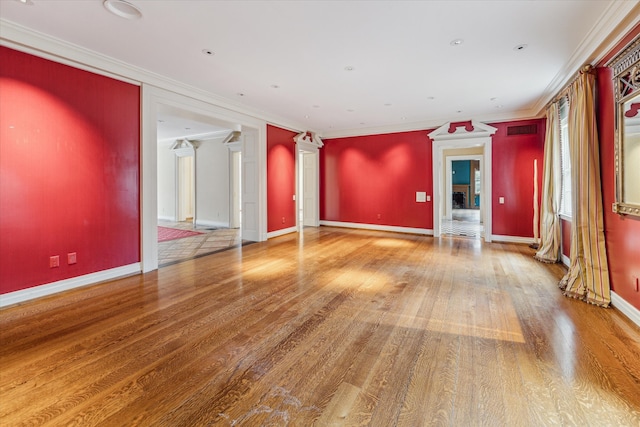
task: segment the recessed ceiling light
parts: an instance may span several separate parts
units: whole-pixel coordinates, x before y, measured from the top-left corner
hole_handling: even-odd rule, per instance
[[[458,110],[455,112],[459,113],[462,113],[462,110]]]
[[[183,128],[186,130],[190,130],[192,128],[188,127]]]
[[[504,106],[501,105],[498,105],[494,108],[500,109]]]
[[[33,1],[31,0],[15,0],[24,5],[34,5]]]
[[[406,120],[406,117],[401,117],[401,120]]]
[[[436,98],[432,96],[430,96],[426,98],[429,100],[433,100]]]
[[[384,106],[385,106],[389,107],[393,105],[390,103],[385,103]]]
[[[314,105],[311,107],[316,108],[320,108],[320,106],[318,105]]]
[[[277,89],[281,86],[274,84],[270,86],[272,87],[271,88]]]
[[[354,69],[354,67],[352,66],[347,66],[343,69],[346,71],[353,71]]]
[[[451,47],[452,46],[458,46],[462,44],[463,44],[464,40],[462,39],[455,39],[450,42]]]
[[[164,123],[164,120],[159,119],[158,122],[160,123]]]
[[[360,125],[364,125],[367,123],[364,122],[360,122]]]
[[[497,99],[497,97],[494,97],[490,98],[490,101],[496,101]]]
[[[201,52],[206,55],[211,56],[215,55],[215,53],[211,50],[207,49],[203,49]]]
[[[515,46],[513,49],[516,51],[521,51],[527,48],[528,45],[526,44],[522,44]]]
[[[241,97],[243,97],[246,95],[244,93],[238,92],[237,95]]]
[[[112,13],[120,17],[131,20],[141,18],[142,14],[141,10],[136,6],[124,0],[104,0],[103,4],[106,9]]]
[[[356,110],[352,109],[347,109],[347,112],[353,112]]]
[[[309,115],[307,115],[303,116],[307,119],[309,118]]]

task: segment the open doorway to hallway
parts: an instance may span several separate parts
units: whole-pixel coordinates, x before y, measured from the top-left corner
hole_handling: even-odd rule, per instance
[[[443,235],[460,236],[481,238],[484,231],[483,221],[481,213],[482,189],[482,172],[481,165],[483,156],[479,154],[475,155],[452,155],[454,150],[448,150],[446,157],[446,172],[447,176],[445,181],[446,189],[446,212],[442,219],[441,230]]]
[[[158,210],[158,265],[162,266],[239,246],[241,242],[240,229],[240,159],[241,147],[234,146],[233,151],[228,144],[238,132],[218,124],[213,124],[207,117],[197,117],[186,111],[161,106],[159,110],[157,129],[158,149],[157,188]]]

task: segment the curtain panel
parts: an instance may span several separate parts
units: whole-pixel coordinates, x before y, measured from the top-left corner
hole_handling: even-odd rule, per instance
[[[582,299],[594,304],[605,307],[610,304],[610,283],[604,236],[599,149],[594,101],[595,95],[595,77],[590,67],[583,70],[575,81],[571,84],[569,92],[569,114],[568,118],[572,189],[571,253],[569,271],[558,284],[566,296]]]
[[[540,236],[541,240],[539,249],[534,256],[537,260],[547,263],[557,263],[560,258],[560,242],[561,236],[560,223],[558,215],[560,188],[560,181],[557,173],[559,161],[559,146],[560,142],[558,102],[553,102],[547,110],[547,126],[545,138],[542,193],[541,222]]]

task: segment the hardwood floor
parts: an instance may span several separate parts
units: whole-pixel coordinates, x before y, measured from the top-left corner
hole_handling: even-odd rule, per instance
[[[0,425],[318,426],[477,426],[636,426],[640,425],[640,330],[620,313],[564,298],[556,285],[564,270],[532,260],[533,250],[523,245],[484,243],[475,239],[445,238],[320,227],[184,262],[151,272],[0,310]]]

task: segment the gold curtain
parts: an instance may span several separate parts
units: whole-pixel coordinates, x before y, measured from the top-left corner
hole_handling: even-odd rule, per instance
[[[610,303],[610,290],[609,275],[604,236],[598,136],[595,115],[594,97],[595,85],[595,77],[589,68],[584,70],[569,88],[569,113],[568,120],[571,169],[572,201],[571,241],[570,267],[568,272],[559,285],[566,296],[583,299],[591,303],[607,307]]]
[[[547,125],[544,150],[543,180],[542,189],[543,193],[542,198],[541,242],[538,250],[535,255],[535,259],[547,263],[555,263],[559,261],[560,253],[560,223],[558,215],[560,184],[556,171],[558,167],[559,157],[559,146],[560,142],[559,131],[559,111],[558,102],[553,102],[547,110]]]

